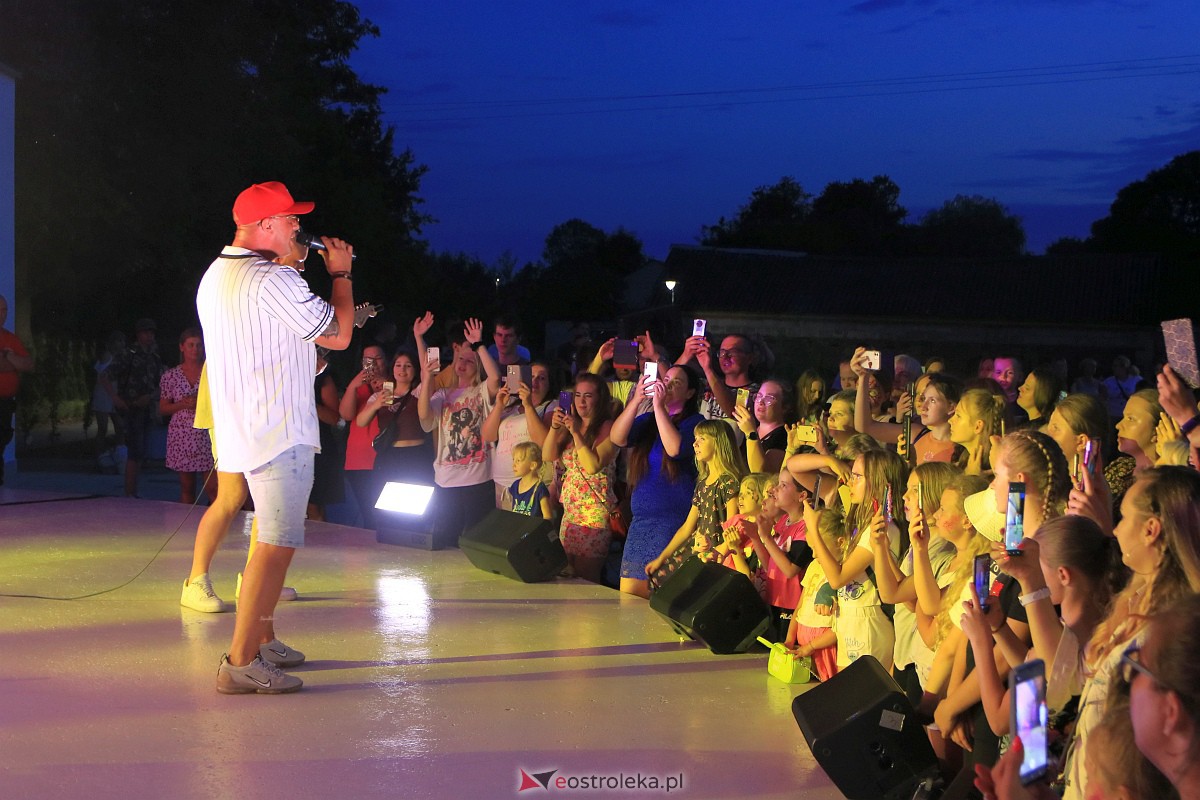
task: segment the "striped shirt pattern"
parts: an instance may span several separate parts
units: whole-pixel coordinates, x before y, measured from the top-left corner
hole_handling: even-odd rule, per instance
[[[228,245],[203,275],[197,294],[197,308],[204,333],[216,444],[220,459],[218,469],[228,472],[248,472],[268,462],[295,445],[311,445],[319,451],[319,432],[314,397],[315,349],[311,344],[329,325],[335,314],[331,305],[313,294],[297,270],[266,260],[253,251]]]

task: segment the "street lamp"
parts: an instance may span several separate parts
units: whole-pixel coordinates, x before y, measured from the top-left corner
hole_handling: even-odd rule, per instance
[[[675,280],[669,279],[664,282],[666,287],[669,291],[671,296],[671,304],[674,305],[675,301],[675,290],[677,283]]]

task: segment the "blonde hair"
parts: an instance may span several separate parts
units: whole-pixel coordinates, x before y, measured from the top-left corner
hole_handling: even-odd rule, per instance
[[[951,582],[942,592],[941,601],[936,619],[935,650],[946,638],[954,626],[952,614],[960,610],[959,602],[965,587],[973,579],[974,557],[990,552],[991,541],[976,531],[959,555],[958,567],[953,574]],[[957,496],[958,509],[966,525],[975,530],[965,512],[964,503],[966,498],[987,488],[987,481],[983,477],[975,475],[958,475],[946,485],[942,495],[947,491],[952,492]]]
[[[860,457],[863,463],[864,487],[863,502],[849,506],[845,515],[845,527],[850,532],[846,553],[850,552],[867,529],[874,514],[872,501],[877,501],[882,509],[887,501],[887,488],[891,489],[891,510],[892,517],[900,531],[900,553],[906,552],[908,545],[907,524],[905,520],[902,499],[907,478],[907,465],[894,451],[874,450],[863,453]]]
[[[921,496],[920,500],[926,519],[933,515],[940,507],[942,494],[952,481],[961,474],[961,470],[953,465],[942,462],[926,462],[916,466],[913,471],[917,476],[921,490]]]
[[[1051,437],[1038,431],[1030,429],[1021,429],[1006,435],[999,446],[999,458],[1008,468],[1011,473],[1024,473],[1027,490],[1033,487],[1042,499],[1042,523],[1063,514],[1072,487],[1067,461],[1061,449]]]
[[[841,514],[831,509],[822,509],[817,512],[817,532],[831,553],[838,553],[842,551],[842,547],[838,540],[844,540],[846,535],[845,521]]]
[[[517,442],[512,448],[512,453],[524,453],[527,460],[539,464],[543,464],[542,448],[532,441]]]
[[[766,486],[768,481],[772,476],[767,473],[751,473],[742,478],[739,488],[739,490],[752,489],[760,505],[766,494]],[[774,476],[776,483],[778,480],[778,474]]]
[[[744,456],[736,444],[731,426],[721,420],[705,420],[695,425],[694,436],[704,436],[714,441],[713,466],[715,473],[729,475],[739,481],[747,474],[748,470]],[[709,467],[707,463],[697,460],[698,479],[703,482],[707,479]]]
[[[1161,559],[1153,574],[1143,581],[1134,579],[1113,600],[1109,614],[1097,627],[1087,648],[1087,666],[1092,671],[1115,648],[1134,636],[1152,616],[1159,613],[1180,597],[1200,591],[1200,473],[1188,467],[1166,466],[1149,468],[1142,472],[1134,485],[1144,484],[1146,490],[1135,496],[1138,511],[1159,520],[1162,529],[1157,544],[1161,550]]]
[[[986,389],[970,389],[965,391],[959,401],[958,407],[964,410],[971,422],[984,421],[984,428],[979,434],[980,443],[983,449],[981,464],[982,469],[987,470],[991,468],[990,453],[991,448],[990,437],[1001,433],[1001,422],[1004,417],[1006,406],[1005,397],[994,395]],[[969,454],[964,452],[960,457],[960,466],[966,465]]]

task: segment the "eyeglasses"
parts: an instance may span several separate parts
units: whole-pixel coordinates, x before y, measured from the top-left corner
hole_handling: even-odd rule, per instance
[[[732,349],[722,349],[718,351],[719,358],[730,358],[736,355],[745,354],[746,350],[739,348],[734,348]]]
[[[1136,673],[1142,673],[1160,687],[1169,688],[1144,665],[1140,661],[1140,645],[1134,643],[1127,648],[1122,655],[1119,663],[1120,675],[1121,680],[1127,685],[1131,685]]]
[[[776,395],[770,394],[762,394],[760,393],[755,395],[755,400],[766,406],[770,406],[776,404],[780,398]]]
[[[299,225],[299,215],[276,215],[265,218],[259,221],[260,226],[265,220],[282,219],[289,220]]]

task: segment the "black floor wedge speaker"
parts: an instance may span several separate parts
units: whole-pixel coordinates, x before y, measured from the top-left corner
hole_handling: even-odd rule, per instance
[[[850,800],[896,800],[912,798],[922,783],[938,776],[938,764],[926,733],[902,689],[875,658],[865,655],[825,682],[795,697],[792,704],[793,714],[816,760],[841,792]]]
[[[715,654],[743,653],[755,644],[757,637],[766,633],[771,621],[771,612],[747,576],[718,564],[691,557],[679,567],[650,598],[650,607],[668,621],[677,632],[705,644]]]
[[[566,567],[567,558],[560,542],[550,537],[554,530],[547,520],[502,510],[493,510],[482,520],[463,533],[458,545],[475,567],[516,580],[529,583],[553,579]]]

